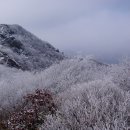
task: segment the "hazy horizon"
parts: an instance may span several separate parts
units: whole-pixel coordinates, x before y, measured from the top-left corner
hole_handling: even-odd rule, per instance
[[[27,0],[29,1],[24,0],[20,1],[21,0],[0,0],[0,23],[7,24],[18,24],[22,26],[36,35],[43,40],[47,41],[57,48],[66,53],[70,52],[73,53],[91,54],[100,59],[112,62],[122,56],[130,55],[129,49],[130,47],[130,36],[129,38],[130,30],[130,0],[105,0],[107,1],[101,0],[41,0],[37,1]]]

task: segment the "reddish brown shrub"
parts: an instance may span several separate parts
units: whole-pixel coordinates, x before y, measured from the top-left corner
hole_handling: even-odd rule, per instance
[[[37,126],[43,123],[44,123],[45,115],[50,114],[54,114],[56,109],[56,106],[54,102],[52,94],[48,91],[44,90],[40,90],[38,89],[32,94],[26,94],[28,95],[24,97],[24,103],[23,108],[22,108],[17,112],[12,113],[12,114],[6,124],[8,129],[13,130],[36,130]]]

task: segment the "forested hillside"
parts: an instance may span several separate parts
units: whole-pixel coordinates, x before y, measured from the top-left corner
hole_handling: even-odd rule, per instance
[[[130,119],[130,61],[128,58],[124,60],[118,64],[114,64],[108,65],[100,63],[90,58],[73,58],[64,60],[57,64],[53,65],[47,69],[37,73],[26,71],[18,70],[14,68],[8,68],[1,65],[0,68],[0,115],[1,123],[2,127],[6,127],[10,130],[23,130],[34,129],[39,128],[39,130],[125,130],[129,127]]]

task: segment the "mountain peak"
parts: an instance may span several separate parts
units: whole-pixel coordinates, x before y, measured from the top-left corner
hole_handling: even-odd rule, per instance
[[[15,24],[14,25],[0,24],[0,64],[4,64],[8,66],[13,67],[19,68],[24,70],[28,70],[43,69],[49,66],[55,62],[57,62],[63,59],[64,57],[64,56],[59,50],[54,48],[52,45],[47,42],[41,40],[31,33],[29,32],[19,25]]]
[[[19,31],[17,30],[22,30],[23,28],[19,25],[15,24],[11,25],[4,24],[0,24],[0,34],[9,34],[7,35],[11,34],[9,35],[17,33]]]

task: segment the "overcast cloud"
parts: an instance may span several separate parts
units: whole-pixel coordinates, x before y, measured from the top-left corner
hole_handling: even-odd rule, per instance
[[[123,55],[130,55],[130,0],[0,0],[0,23],[13,24],[17,24],[21,25],[28,30],[35,34],[42,39],[47,41],[57,48],[61,49],[63,51],[71,51],[78,52],[80,51],[87,54],[92,54],[102,58],[111,59]]]

